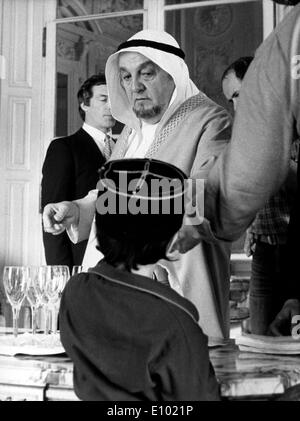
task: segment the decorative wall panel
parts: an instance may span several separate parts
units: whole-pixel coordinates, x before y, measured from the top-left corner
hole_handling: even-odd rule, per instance
[[[22,261],[24,265],[27,260],[27,253],[30,240],[28,233],[28,219],[29,183],[27,182],[9,180],[6,186],[6,210],[5,215],[7,231],[6,254],[6,260],[11,265],[19,265]]]
[[[39,188],[41,176],[42,158],[44,141],[42,133],[44,119],[43,112],[45,107],[42,98],[44,76],[44,58],[42,54],[43,38],[43,27],[45,27],[45,12],[52,6],[52,17],[55,12],[55,4],[53,0],[0,0],[2,21],[0,21],[1,35],[1,49],[0,54],[4,57],[6,64],[6,73],[0,81],[0,145],[1,149],[0,160],[0,198],[0,274],[4,265],[37,265],[43,263],[43,254],[41,220],[39,212]],[[0,289],[2,281],[0,277]]]
[[[7,149],[8,155],[7,169],[28,170],[30,169],[30,137],[31,129],[30,131],[31,113],[31,98],[10,97],[9,100],[9,133]]]
[[[33,31],[33,0],[11,0],[12,4],[11,11],[11,39],[10,62],[10,67],[12,71],[10,75],[10,86],[27,87],[32,87],[32,53]]]

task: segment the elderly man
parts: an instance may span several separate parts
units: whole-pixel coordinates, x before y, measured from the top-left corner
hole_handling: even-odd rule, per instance
[[[155,158],[177,166],[186,174],[192,177],[197,173],[200,179],[206,177],[213,163],[230,138],[231,120],[227,112],[198,90],[189,77],[188,69],[184,60],[184,54],[173,37],[165,32],[145,30],[138,33],[118,47],[118,51],[109,57],[106,67],[106,74],[112,114],[118,120],[126,125],[119,138],[111,158],[115,159],[128,158]],[[228,244],[218,241],[213,244],[204,242],[176,261],[160,261],[156,273],[158,278],[167,273],[169,285],[194,303],[200,314],[200,324],[206,334],[215,337],[227,337],[229,332],[228,306],[229,302],[229,266],[230,248]],[[87,197],[74,203],[64,202],[48,206],[44,213],[44,227],[50,232],[58,232],[71,224],[72,235],[78,240],[86,238],[90,229],[95,209],[95,192],[91,192]],[[100,257],[99,252],[89,264],[95,265]]]

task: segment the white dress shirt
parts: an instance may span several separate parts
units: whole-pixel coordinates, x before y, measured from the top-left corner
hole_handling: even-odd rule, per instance
[[[86,131],[93,139],[97,145],[102,155],[104,155],[105,141],[105,136],[106,134],[102,131],[92,126],[91,126],[84,122],[82,129]],[[107,134],[111,136],[111,131],[108,131]]]

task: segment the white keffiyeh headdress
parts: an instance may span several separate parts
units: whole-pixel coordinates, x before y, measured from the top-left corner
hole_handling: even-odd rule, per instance
[[[107,62],[105,71],[109,94],[112,114],[115,119],[138,131],[140,130],[140,122],[133,112],[123,88],[120,83],[119,69],[118,64],[120,52],[137,52],[148,58],[173,77],[176,88],[176,96],[159,123],[157,130],[166,122],[178,107],[182,103],[191,96],[196,95],[199,91],[193,82],[190,80],[188,68],[184,60],[184,54],[177,42],[171,35],[163,31],[143,30],[134,35],[127,41],[119,46],[118,51],[110,56]]]

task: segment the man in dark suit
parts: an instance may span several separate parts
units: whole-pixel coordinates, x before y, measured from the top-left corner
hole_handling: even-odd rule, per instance
[[[79,112],[84,122],[83,126],[75,133],[66,137],[54,139],[51,143],[47,151],[42,170],[42,179],[41,204],[43,209],[46,204],[66,200],[74,200],[83,197],[94,188],[98,180],[98,170],[109,157],[113,146],[113,141],[110,135],[111,129],[115,123],[110,111],[105,76],[101,74],[92,76],[83,83],[79,90],[77,95],[79,107]],[[70,240],[65,232],[56,236],[43,232],[43,239],[46,261],[50,265],[68,265],[71,270],[73,265],[81,265],[87,243],[87,240],[74,245]]]

